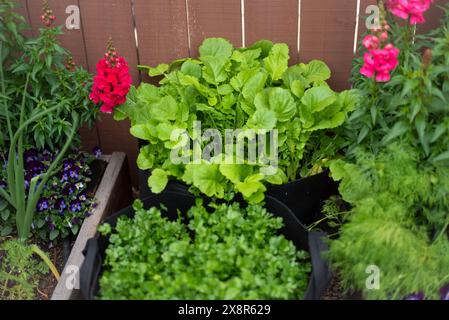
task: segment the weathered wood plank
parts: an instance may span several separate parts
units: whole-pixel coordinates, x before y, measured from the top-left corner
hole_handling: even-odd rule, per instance
[[[293,65],[298,62],[298,14],[299,0],[244,0],[245,24],[245,44],[248,46],[259,40],[266,39],[276,42],[285,43],[290,47],[290,61]]]
[[[188,8],[190,43],[190,52],[192,56],[198,56],[198,48],[205,38],[214,37],[222,37],[229,40],[237,47],[242,47],[242,31],[241,4],[241,0],[187,0]]]
[[[102,180],[98,188],[95,196],[98,206],[93,210],[93,214],[84,221],[78,235],[69,257],[51,299],[54,300],[67,300],[80,298],[80,292],[76,289],[69,289],[65,284],[76,284],[76,282],[71,282],[71,279],[79,279],[79,274],[75,273],[81,266],[84,260],[84,255],[82,254],[88,239],[94,237],[98,226],[106,216],[127,206],[131,203],[131,193],[129,179],[129,174],[126,163],[126,155],[123,153],[113,153],[110,159]]]
[[[348,80],[351,68],[353,56],[353,49],[355,30],[355,23],[357,0],[301,0],[301,7],[300,53],[300,62],[307,62],[313,59],[320,59],[325,61],[331,69],[333,74],[329,84],[336,90],[348,89],[349,85]]]

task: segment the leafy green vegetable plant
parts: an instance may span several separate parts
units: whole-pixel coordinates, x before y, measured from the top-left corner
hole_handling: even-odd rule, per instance
[[[132,125],[131,134],[149,143],[140,149],[138,165],[141,170],[154,170],[148,182],[154,193],[164,189],[169,179],[182,180],[209,197],[226,198],[234,193],[239,193],[252,204],[263,201],[266,184],[280,184],[296,179],[307,143],[313,133],[337,127],[345,121],[347,113],[355,108],[355,97],[352,91],[337,93],[330,89],[325,81],[330,78],[330,70],[323,62],[315,60],[307,64],[303,63],[289,67],[289,50],[286,44],[274,44],[268,41],[261,41],[248,48],[235,49],[227,40],[219,38],[209,38],[199,48],[200,57],[196,59],[184,59],[175,61],[170,65],[162,64],[154,68],[142,66],[151,76],[164,76],[159,87],[144,83],[137,88],[132,88],[128,96],[127,103],[115,109],[115,120],[130,118]],[[236,141],[244,141],[246,151],[257,145],[268,160],[278,156],[275,162],[277,169],[268,171],[268,164],[259,161],[255,163],[237,154],[225,154],[224,150],[214,152],[211,159],[174,164],[170,156],[175,149],[187,147],[186,157],[193,160],[198,146],[201,152],[210,141],[194,129],[198,121],[203,129],[215,129],[225,138],[227,130],[252,129],[266,135],[276,130],[277,138],[264,145],[243,134],[237,136]],[[185,139],[173,135],[178,130],[189,132]],[[276,141],[278,150],[272,151],[275,146]],[[231,143],[231,149],[236,147]]]
[[[106,224],[100,227],[101,232],[110,235],[105,261],[104,270],[100,280],[100,291],[99,295],[101,299],[302,299],[307,287],[310,268],[306,252],[297,251],[293,244],[277,234],[283,223],[281,218],[275,218],[259,205],[251,205],[247,208],[240,208],[238,204],[226,205],[216,205],[214,212],[208,212],[199,201],[188,213],[188,224],[184,224],[180,217],[177,221],[169,221],[161,216],[161,210],[153,207],[149,210],[144,210],[140,201],[136,201],[134,207],[136,211],[134,219],[125,217],[119,218],[116,228],[112,231],[111,226]]]

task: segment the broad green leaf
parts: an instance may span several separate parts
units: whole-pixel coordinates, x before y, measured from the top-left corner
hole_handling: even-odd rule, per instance
[[[52,230],[49,235],[49,239],[52,241],[56,239],[59,235],[59,230],[55,230],[57,229],[53,230]]]
[[[256,95],[254,103],[255,103],[256,109],[267,110],[271,110],[275,112],[277,120],[283,122],[291,120],[294,116],[297,108],[294,100],[289,90],[278,87],[266,89]]]
[[[289,54],[289,50],[287,44],[275,44],[272,48],[268,57],[264,59],[265,68],[268,72],[272,80],[275,81],[281,79],[284,73],[288,69]]]
[[[257,71],[258,72],[254,74],[244,83],[243,87],[242,92],[243,97],[249,101],[253,101],[257,93],[261,91],[265,87],[265,83],[267,79],[267,75],[263,72]]]
[[[5,227],[1,227],[0,231],[0,235],[1,237],[5,237],[11,234],[12,230],[13,230],[11,226],[3,226]]]
[[[255,194],[260,191],[262,192],[266,191],[266,188],[261,181],[262,181],[264,177],[262,174],[258,173],[250,176],[245,179],[244,182],[241,182],[236,184],[236,188],[245,198],[249,198],[254,194]]]
[[[154,166],[155,155],[151,146],[147,145],[148,146],[143,146],[140,150],[137,160],[137,165],[139,169],[144,170],[150,169]]]
[[[337,99],[336,93],[329,88],[324,86],[318,86],[320,87],[315,87],[307,90],[301,100],[301,103],[309,108],[310,112],[314,113],[322,110],[334,103]]]
[[[260,49],[261,51],[261,58],[265,58],[266,57],[270,54],[271,48],[272,50],[274,43],[268,40],[261,40],[256,42],[246,49],[249,50],[255,50]]]
[[[227,69],[229,65],[229,58],[222,56],[206,56],[201,58],[204,64],[203,71],[203,77],[208,83],[216,85],[225,81],[228,77]]]
[[[141,69],[145,69],[148,71],[148,75],[151,77],[159,76],[164,74],[165,73],[169,70],[169,65],[167,64],[159,64],[159,65],[155,67],[143,66],[137,66]]]
[[[152,105],[150,111],[151,109],[151,115],[154,119],[159,121],[176,120],[179,114],[178,104],[172,96],[168,95],[160,99],[157,103]]]
[[[251,129],[263,129],[270,130],[274,128],[276,124],[277,120],[275,111],[269,110],[258,109],[255,112],[250,118],[247,123],[247,126]]]
[[[168,178],[167,174],[164,170],[160,169],[156,169],[154,170],[153,170],[151,175],[148,179],[148,185],[151,189],[152,192],[157,194],[162,192],[165,188],[168,182]]]
[[[268,183],[276,185],[280,185],[286,183],[288,180],[288,178],[282,169],[278,168],[277,167],[276,172],[274,175],[271,175],[265,176],[265,179]]]
[[[331,72],[328,66],[322,61],[316,60],[312,60],[307,64],[300,63],[300,67],[302,70],[302,75],[310,82],[326,81],[327,80],[331,77]]]
[[[305,87],[300,80],[294,80],[291,85],[291,90],[292,92],[296,97],[301,98],[304,96],[305,91]]]
[[[202,74],[202,69],[199,63],[195,62],[192,60],[187,60],[182,64],[181,71],[183,73],[186,75],[188,75],[192,76],[196,78],[201,78]]]
[[[142,140],[151,140],[154,134],[153,132],[154,128],[149,124],[138,124],[140,125],[135,125],[130,128],[130,133],[135,137]]]
[[[199,189],[203,193],[210,197],[224,198],[224,194],[225,177],[221,174],[219,169],[219,165],[204,162],[201,164],[188,164],[186,167],[186,171],[183,180],[188,183],[193,181],[193,185]]]
[[[440,154],[433,159],[434,162],[446,161],[449,160],[449,151],[445,151],[447,152],[444,152]]]
[[[222,38],[207,38],[202,44],[199,48],[199,53],[201,58],[208,56],[219,57],[217,56],[225,57],[226,60],[231,57],[233,50],[233,46],[229,41]]]
[[[253,166],[245,164],[221,164],[219,168],[220,172],[228,179],[233,183],[236,184],[240,182],[242,182],[249,176],[253,173]]]

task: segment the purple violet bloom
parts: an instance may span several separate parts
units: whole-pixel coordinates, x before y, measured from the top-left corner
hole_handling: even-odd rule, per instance
[[[50,231],[53,231],[55,229],[56,225],[54,223],[50,222],[49,224],[48,222],[48,227]]]
[[[26,163],[34,161],[37,161],[38,159],[37,153],[36,149],[29,149],[24,152],[24,159]]]
[[[49,207],[48,199],[46,198],[40,198],[37,204],[37,206],[38,212],[42,212],[48,209]]]
[[[64,200],[64,199],[61,198],[57,200],[55,204],[55,209],[57,209],[61,215],[62,213],[63,215],[64,210],[68,207],[67,206]]]
[[[76,166],[74,166],[69,170],[69,174],[70,178],[74,179],[78,179],[79,175],[79,173],[78,175],[80,169],[79,167],[75,165]]]
[[[3,180],[0,180],[0,188],[4,189],[5,188],[7,187],[7,183]]]
[[[79,224],[79,218],[75,217],[72,219],[71,218],[71,223],[72,225],[76,225]]]
[[[73,186],[71,185],[66,185],[62,191],[62,194],[66,196],[73,194],[74,190]]]
[[[85,212],[84,216],[86,217],[86,218],[91,216],[92,214],[92,212]]]
[[[70,211],[75,212],[80,212],[82,210],[81,203],[77,200],[75,200],[70,203]]]
[[[35,175],[40,174],[44,171],[45,167],[43,163],[39,161],[33,161],[35,160],[28,162],[26,165],[26,171],[27,171]]]
[[[100,158],[102,154],[102,150],[98,147],[94,147],[92,151],[93,155],[97,158]]]
[[[60,181],[63,182],[68,181],[68,177],[67,173],[63,173],[61,176],[61,177]]]

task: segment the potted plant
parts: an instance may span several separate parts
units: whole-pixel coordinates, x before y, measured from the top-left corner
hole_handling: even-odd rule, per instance
[[[287,45],[261,41],[247,48],[235,49],[226,39],[212,38],[205,40],[199,49],[200,58],[178,60],[169,65],[163,63],[155,68],[140,66],[152,76],[163,76],[159,88],[143,82],[138,88],[132,87],[125,103],[114,109],[114,116],[116,120],[131,119],[131,134],[146,143],[141,147],[138,159],[138,167],[142,170],[152,170],[147,182],[153,193],[158,193],[165,189],[170,180],[187,184],[193,192],[200,193],[212,198],[230,199],[237,193],[250,203],[261,203],[268,186],[283,185],[298,178],[300,168],[310,167],[313,172],[319,172],[319,164],[326,152],[320,149],[306,148],[310,139],[314,139],[325,131],[340,126],[345,120],[348,112],[354,109],[356,100],[352,91],[337,93],[330,89],[325,81],[330,77],[330,71],[324,63],[316,60],[288,67],[289,55]],[[272,194],[293,205],[297,195],[273,190]],[[301,219],[310,220],[303,208],[295,208],[295,212]],[[333,192],[328,190],[317,197],[317,201]],[[141,186],[142,195],[148,194],[146,187]],[[305,150],[309,151],[304,159]]]
[[[322,233],[309,234],[288,208],[276,199],[267,196],[265,209],[261,205],[219,204],[208,207],[189,194],[166,191],[141,201],[137,200],[133,206],[122,210],[107,219],[96,236],[88,242],[85,253],[86,257],[81,269],[81,290],[85,299],[253,299],[318,299],[326,288],[327,271],[318,246]]]

